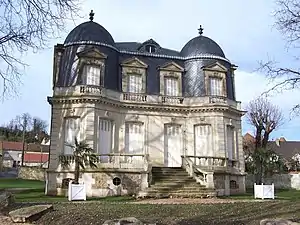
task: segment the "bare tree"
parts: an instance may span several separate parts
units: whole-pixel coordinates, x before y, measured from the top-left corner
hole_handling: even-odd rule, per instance
[[[275,26],[282,34],[285,38],[287,42],[289,48],[298,49],[300,42],[300,0],[276,0],[277,6],[274,13],[275,20],[276,18]],[[296,66],[295,67],[280,65],[276,62],[272,60],[267,61],[269,62],[260,62],[260,70],[266,73],[267,76],[274,85],[264,93],[267,94],[270,92],[277,91],[281,92],[281,91],[297,89],[300,87],[300,68]],[[293,112],[300,114],[300,102],[293,107]],[[299,60],[299,57],[296,57],[296,60]],[[297,62],[296,65],[300,65]]]
[[[37,51],[47,47],[48,41],[52,38],[58,37],[59,33],[64,30],[66,22],[71,19],[76,15],[77,16],[80,9],[79,4],[81,0],[0,0],[0,9],[1,13],[0,22],[0,83],[2,83],[0,90],[2,92],[1,97],[5,97],[9,94],[17,94],[16,85],[19,84],[23,69],[26,65],[22,58],[22,54],[30,50]]]
[[[247,107],[246,106],[247,113],[246,117],[250,125],[254,126],[255,130],[255,149],[262,148],[266,148],[268,141],[269,141],[270,133],[281,126],[284,122],[284,118],[282,112],[279,108],[268,101],[267,98],[260,97],[256,99],[251,101],[250,101]]]
[[[268,145],[270,135],[274,130],[278,128],[283,124],[284,120],[282,112],[279,108],[271,103],[264,97],[260,97],[256,99],[251,101],[250,101],[246,109],[247,111],[247,119],[250,125],[254,126],[255,130],[255,135],[254,140],[250,140],[249,143],[244,143],[245,158],[246,164],[247,169],[254,173],[256,176],[256,183],[260,184],[262,182],[262,178],[266,173],[270,173],[270,171],[278,170],[282,168],[282,161]]]

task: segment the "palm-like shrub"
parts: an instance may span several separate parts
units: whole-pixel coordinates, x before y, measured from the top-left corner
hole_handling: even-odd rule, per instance
[[[96,168],[97,157],[94,152],[94,150],[85,142],[87,141],[80,141],[79,143],[76,137],[75,140],[74,144],[66,144],[73,149],[73,153],[75,165],[75,169],[74,174],[75,178],[73,183],[78,184],[79,182],[80,171],[85,170],[86,166],[90,167],[91,168]],[[69,166],[71,162],[67,159],[67,155],[62,155],[60,160],[64,167],[65,166]]]

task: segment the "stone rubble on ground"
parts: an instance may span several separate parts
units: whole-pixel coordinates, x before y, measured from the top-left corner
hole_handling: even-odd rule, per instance
[[[300,225],[300,223],[289,221],[291,220],[279,219],[263,219],[265,220],[261,220],[260,225]]]
[[[126,217],[128,218],[124,218],[112,220],[108,220],[103,223],[103,225],[157,225],[155,224],[145,224],[139,220],[134,217]]]
[[[0,191],[0,215],[6,215],[9,210],[9,209],[15,202],[15,200],[13,194],[10,194],[12,193],[6,191],[2,191],[1,193]]]

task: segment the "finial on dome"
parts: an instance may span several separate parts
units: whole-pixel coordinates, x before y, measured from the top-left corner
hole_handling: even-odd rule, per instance
[[[198,30],[199,31],[199,35],[202,35],[203,33],[204,27],[203,29],[201,24]]]
[[[95,13],[93,11],[92,9],[89,15],[90,22],[91,21],[93,21]]]

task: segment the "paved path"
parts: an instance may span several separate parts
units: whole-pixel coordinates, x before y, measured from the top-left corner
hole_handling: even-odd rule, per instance
[[[168,198],[164,199],[146,199],[133,202],[129,202],[127,203],[134,204],[214,204],[227,203],[246,202],[261,202],[266,200],[254,200],[256,199],[250,200],[252,199],[244,200],[225,199],[213,198],[208,198],[204,199],[196,198],[195,199],[189,198]]]

